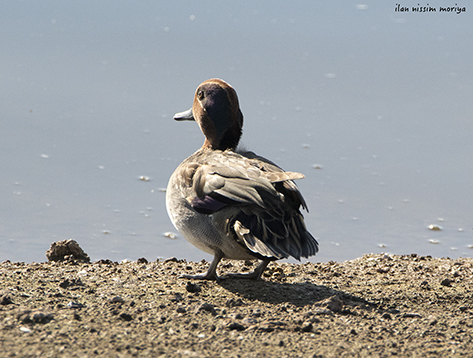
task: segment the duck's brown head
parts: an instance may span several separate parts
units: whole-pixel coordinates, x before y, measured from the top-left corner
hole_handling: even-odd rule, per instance
[[[195,120],[198,124],[206,138],[203,147],[214,149],[224,150],[229,149],[234,150],[237,146],[241,136],[243,121],[243,116],[240,110],[237,94],[233,87],[221,79],[209,79],[199,85],[195,93],[193,105],[191,109],[187,111],[178,113],[174,117],[175,120]]]

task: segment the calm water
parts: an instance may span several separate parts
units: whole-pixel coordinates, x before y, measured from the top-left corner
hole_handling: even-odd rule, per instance
[[[395,3],[374,1],[359,3],[301,1],[297,3],[267,1],[236,3],[228,1],[96,2],[20,1],[4,3],[0,15],[0,84],[0,260],[25,261],[45,261],[45,252],[53,241],[74,237],[93,260],[108,258],[115,260],[175,256],[192,260],[211,259],[179,236],[173,241],[163,234],[175,231],[166,214],[163,189],[176,166],[202,144],[204,138],[194,122],[178,123],[172,120],[173,113],[190,108],[196,85],[211,77],[221,77],[236,87],[245,119],[243,145],[293,171],[301,171],[307,178],[297,182],[311,210],[305,215],[308,228],[320,241],[320,254],[311,261],[346,260],[371,252],[410,253],[453,257],[473,257],[473,159],[473,86],[472,9],[466,1],[467,13],[395,13]],[[430,6],[450,6],[452,2],[442,1]],[[429,224],[443,227],[441,231],[428,230]],[[415,6],[418,2],[404,2],[401,6]]]

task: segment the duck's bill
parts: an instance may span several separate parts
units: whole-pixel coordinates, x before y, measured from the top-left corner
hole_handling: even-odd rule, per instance
[[[180,121],[183,120],[195,120],[193,114],[192,108],[186,111],[177,113],[176,113],[173,118],[176,120]]]

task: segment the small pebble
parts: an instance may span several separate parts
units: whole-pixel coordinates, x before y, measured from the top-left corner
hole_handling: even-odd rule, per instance
[[[304,322],[301,327],[301,331],[304,332],[311,332],[313,328],[313,324],[310,322]]]
[[[127,313],[122,313],[118,316],[125,321],[131,321],[133,319],[131,315]]]
[[[201,287],[197,284],[195,284],[191,282],[187,282],[186,286],[186,290],[191,293],[196,293],[201,292]]]
[[[176,309],[177,314],[178,313],[186,313],[186,309],[184,307],[180,306]]]
[[[257,309],[253,310],[253,311],[251,315],[254,317],[261,317],[262,314],[260,309]]]
[[[249,317],[242,319],[242,323],[246,325],[252,325],[257,324],[258,321],[257,320],[253,318],[247,318]]]
[[[454,282],[448,278],[446,278],[442,280],[440,284],[444,286],[450,287],[452,286],[452,282]]]
[[[421,318],[422,316],[421,314],[415,313],[405,313],[403,316],[403,317],[408,318]]]
[[[13,302],[8,294],[4,294],[0,299],[0,305],[6,305],[13,304]]]
[[[72,301],[70,301],[67,305],[68,308],[75,309],[79,309],[85,307],[83,304]]]
[[[231,298],[226,301],[226,306],[229,307],[234,307],[241,306],[245,305],[245,304],[241,298],[236,299],[232,298]]]
[[[244,326],[241,324],[237,322],[233,322],[229,324],[228,327],[230,330],[234,330],[241,331],[245,330],[245,326]]]
[[[123,298],[119,296],[117,296],[113,297],[110,301],[110,302],[115,303],[120,303],[124,302],[124,299]]]
[[[216,313],[215,309],[213,305],[208,303],[203,303],[197,310],[197,312],[204,311],[210,312],[212,315],[216,315]]]

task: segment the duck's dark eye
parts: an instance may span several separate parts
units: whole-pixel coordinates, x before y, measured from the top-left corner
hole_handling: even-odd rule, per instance
[[[202,100],[204,97],[204,90],[203,92],[202,90],[198,92],[197,96],[199,100]]]

